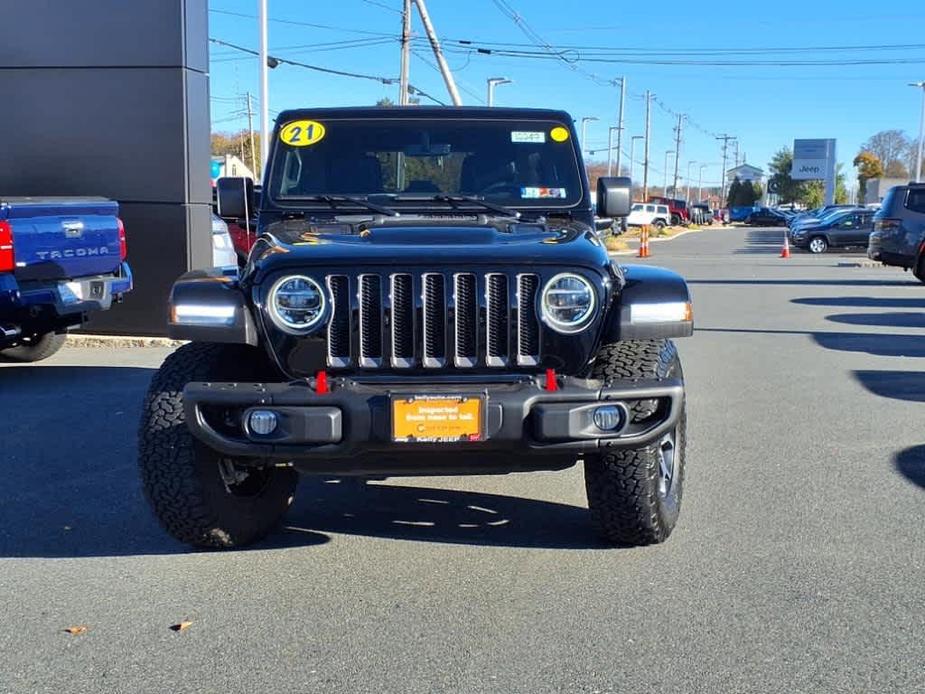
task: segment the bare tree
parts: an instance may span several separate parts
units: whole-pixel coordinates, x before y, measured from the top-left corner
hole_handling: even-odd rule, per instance
[[[910,142],[902,130],[883,130],[870,137],[861,149],[869,151],[878,157],[883,164],[884,168],[888,170],[899,168],[891,165],[895,162],[902,164],[907,158],[910,146]]]

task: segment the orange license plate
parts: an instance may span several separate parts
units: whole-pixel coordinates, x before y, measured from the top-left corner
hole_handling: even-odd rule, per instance
[[[444,443],[449,442],[476,442],[482,440],[483,399],[479,396],[395,396],[392,400],[392,425],[393,441],[400,442]]]

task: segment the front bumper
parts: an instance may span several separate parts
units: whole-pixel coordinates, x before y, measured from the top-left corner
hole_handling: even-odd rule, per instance
[[[293,463],[304,471],[322,474],[452,474],[562,468],[572,464],[580,455],[608,448],[639,448],[657,440],[676,426],[683,408],[683,381],[671,379],[602,382],[570,378],[561,378],[556,391],[546,390],[541,378],[528,376],[487,383],[458,381],[435,383],[411,379],[390,383],[370,380],[334,379],[329,393],[318,394],[306,380],[284,384],[235,383],[189,383],[184,390],[185,418],[193,435],[212,449],[233,457]],[[392,441],[391,401],[413,395],[477,395],[483,398],[482,440],[445,443],[409,443]],[[646,402],[646,418],[630,417],[618,432],[603,432],[592,425],[592,413],[597,405],[622,403],[631,414],[640,401]],[[249,432],[243,422],[250,407],[277,412],[279,423],[278,429],[266,437]]]

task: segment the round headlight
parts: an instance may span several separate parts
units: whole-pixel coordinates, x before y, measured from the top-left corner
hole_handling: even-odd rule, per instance
[[[311,278],[304,276],[287,276],[277,281],[271,288],[267,303],[270,316],[275,325],[285,332],[302,334],[317,326],[324,316],[326,305],[325,294],[320,284]]]
[[[590,282],[579,275],[571,273],[563,273],[557,275],[548,281],[542,293],[541,304],[542,315],[545,322],[556,331],[562,333],[576,333],[587,327],[593,318],[596,302],[594,289]]]

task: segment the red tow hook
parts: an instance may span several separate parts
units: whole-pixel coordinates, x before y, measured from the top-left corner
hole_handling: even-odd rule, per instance
[[[555,370],[551,368],[546,370],[545,385],[545,390],[549,392],[554,392],[558,390],[558,385]]]
[[[326,371],[321,370],[316,373],[316,377],[315,388],[316,394],[327,394],[330,392],[327,375]]]

